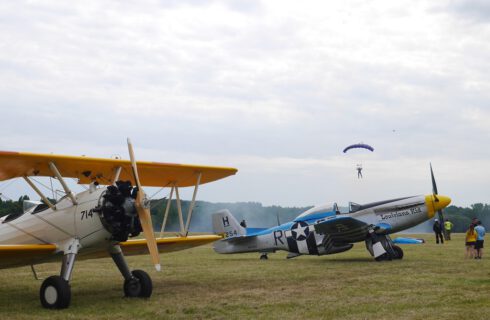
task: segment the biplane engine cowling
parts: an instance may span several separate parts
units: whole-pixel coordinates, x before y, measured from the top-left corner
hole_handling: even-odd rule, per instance
[[[109,186],[99,199],[99,205],[94,211],[98,212],[103,225],[112,235],[111,240],[120,241],[126,241],[130,237],[134,237],[140,234],[142,229],[135,205],[135,201],[136,189],[132,187],[130,181],[117,181],[115,186]]]

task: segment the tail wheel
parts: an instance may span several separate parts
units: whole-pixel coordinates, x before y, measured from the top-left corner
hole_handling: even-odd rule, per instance
[[[395,259],[402,259],[404,254],[402,249],[398,246],[394,245],[393,248],[396,254]]]
[[[44,308],[53,309],[63,309],[68,307],[70,303],[71,299],[71,291],[69,283],[65,280],[59,276],[51,276],[44,280],[41,286],[40,291],[40,297],[41,303]]]
[[[149,298],[152,293],[152,282],[150,276],[145,272],[141,270],[135,270],[131,272],[134,278],[127,280],[125,280],[124,285],[124,292],[126,297],[136,297]]]

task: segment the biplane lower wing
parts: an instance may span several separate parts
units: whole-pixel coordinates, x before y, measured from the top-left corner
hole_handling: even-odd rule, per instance
[[[25,244],[23,245],[0,245],[0,269],[38,264],[58,259],[61,255],[55,244]],[[183,250],[206,244],[221,239],[221,237],[216,235],[195,235],[197,236],[156,238],[159,253],[166,253]],[[147,243],[145,239],[137,239],[119,243],[125,256],[141,255],[148,254]],[[108,251],[101,248],[81,248],[79,255],[78,260],[85,260],[109,257]]]
[[[0,245],[0,269],[34,264],[45,261],[47,259],[54,256],[57,250],[57,246],[53,244],[25,244],[21,245]]]
[[[213,242],[222,239],[222,236],[212,235],[195,235],[197,236],[177,237],[173,237],[157,238],[156,240],[159,252],[161,253],[165,253],[183,250]],[[125,242],[120,243],[121,248],[125,256],[148,254],[147,244],[145,239],[137,239],[135,240],[129,240]]]

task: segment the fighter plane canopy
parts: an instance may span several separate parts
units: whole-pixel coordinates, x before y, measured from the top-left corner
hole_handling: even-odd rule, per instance
[[[326,213],[330,213],[333,215],[337,214],[339,210],[338,209],[337,203],[333,203],[319,206],[316,206],[304,212],[295,218],[294,221],[303,221],[307,220],[314,219],[318,216],[318,217],[322,216],[323,217]]]

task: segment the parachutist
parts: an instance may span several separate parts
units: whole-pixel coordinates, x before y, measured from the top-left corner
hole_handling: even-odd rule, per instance
[[[362,173],[362,166],[363,165],[359,164],[357,166],[358,179],[359,179],[363,178]]]

